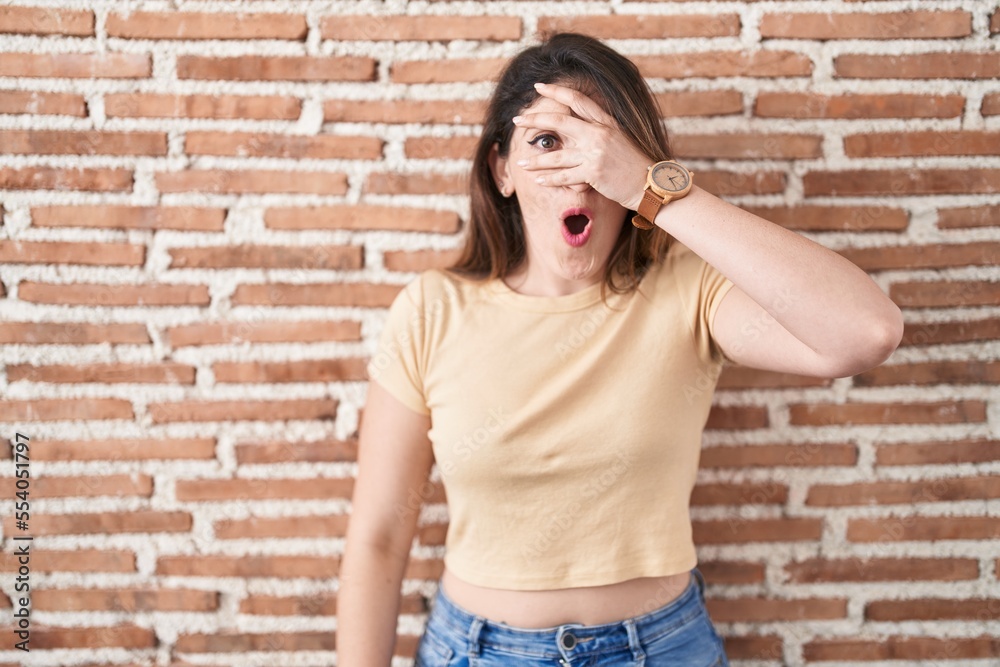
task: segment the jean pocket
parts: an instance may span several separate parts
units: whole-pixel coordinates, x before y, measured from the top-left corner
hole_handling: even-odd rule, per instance
[[[413,667],[449,667],[455,654],[454,650],[445,643],[443,639],[439,638],[432,629],[427,628],[418,643]]]

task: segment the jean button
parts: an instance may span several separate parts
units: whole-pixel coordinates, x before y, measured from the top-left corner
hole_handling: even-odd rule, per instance
[[[564,648],[568,650],[574,648],[577,643],[577,639],[572,633],[567,633],[562,636],[562,644]]]

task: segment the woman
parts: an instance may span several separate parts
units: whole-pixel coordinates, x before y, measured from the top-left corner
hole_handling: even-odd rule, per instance
[[[522,52],[508,64],[491,99],[472,167],[470,224],[463,255],[450,270],[426,270],[396,297],[368,368],[371,380],[360,430],[359,467],[340,581],[337,644],[339,667],[387,666],[393,654],[401,585],[421,504],[434,493],[426,478],[435,459],[447,494],[449,517],[444,571],[415,657],[418,667],[474,665],[726,665],[724,643],[704,608],[704,580],[697,567],[687,504],[698,467],[700,440],[720,368],[726,359],[747,366],[822,377],[844,377],[878,365],[892,353],[901,338],[902,314],[861,269],[816,243],[720,200],[696,185],[697,176],[669,160],[670,152],[653,97],[633,63],[595,39],[564,32]]]

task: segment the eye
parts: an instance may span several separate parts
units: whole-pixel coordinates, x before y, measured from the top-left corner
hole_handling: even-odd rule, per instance
[[[541,134],[529,142],[528,143],[533,146],[537,144],[543,149],[548,150],[555,147],[556,139],[552,134]]]

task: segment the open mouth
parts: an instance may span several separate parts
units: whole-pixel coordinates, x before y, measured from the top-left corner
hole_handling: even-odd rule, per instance
[[[561,217],[563,224],[562,232],[564,238],[569,245],[576,247],[582,246],[589,239],[592,228],[593,213],[588,208],[575,207],[566,210],[562,212]]]

